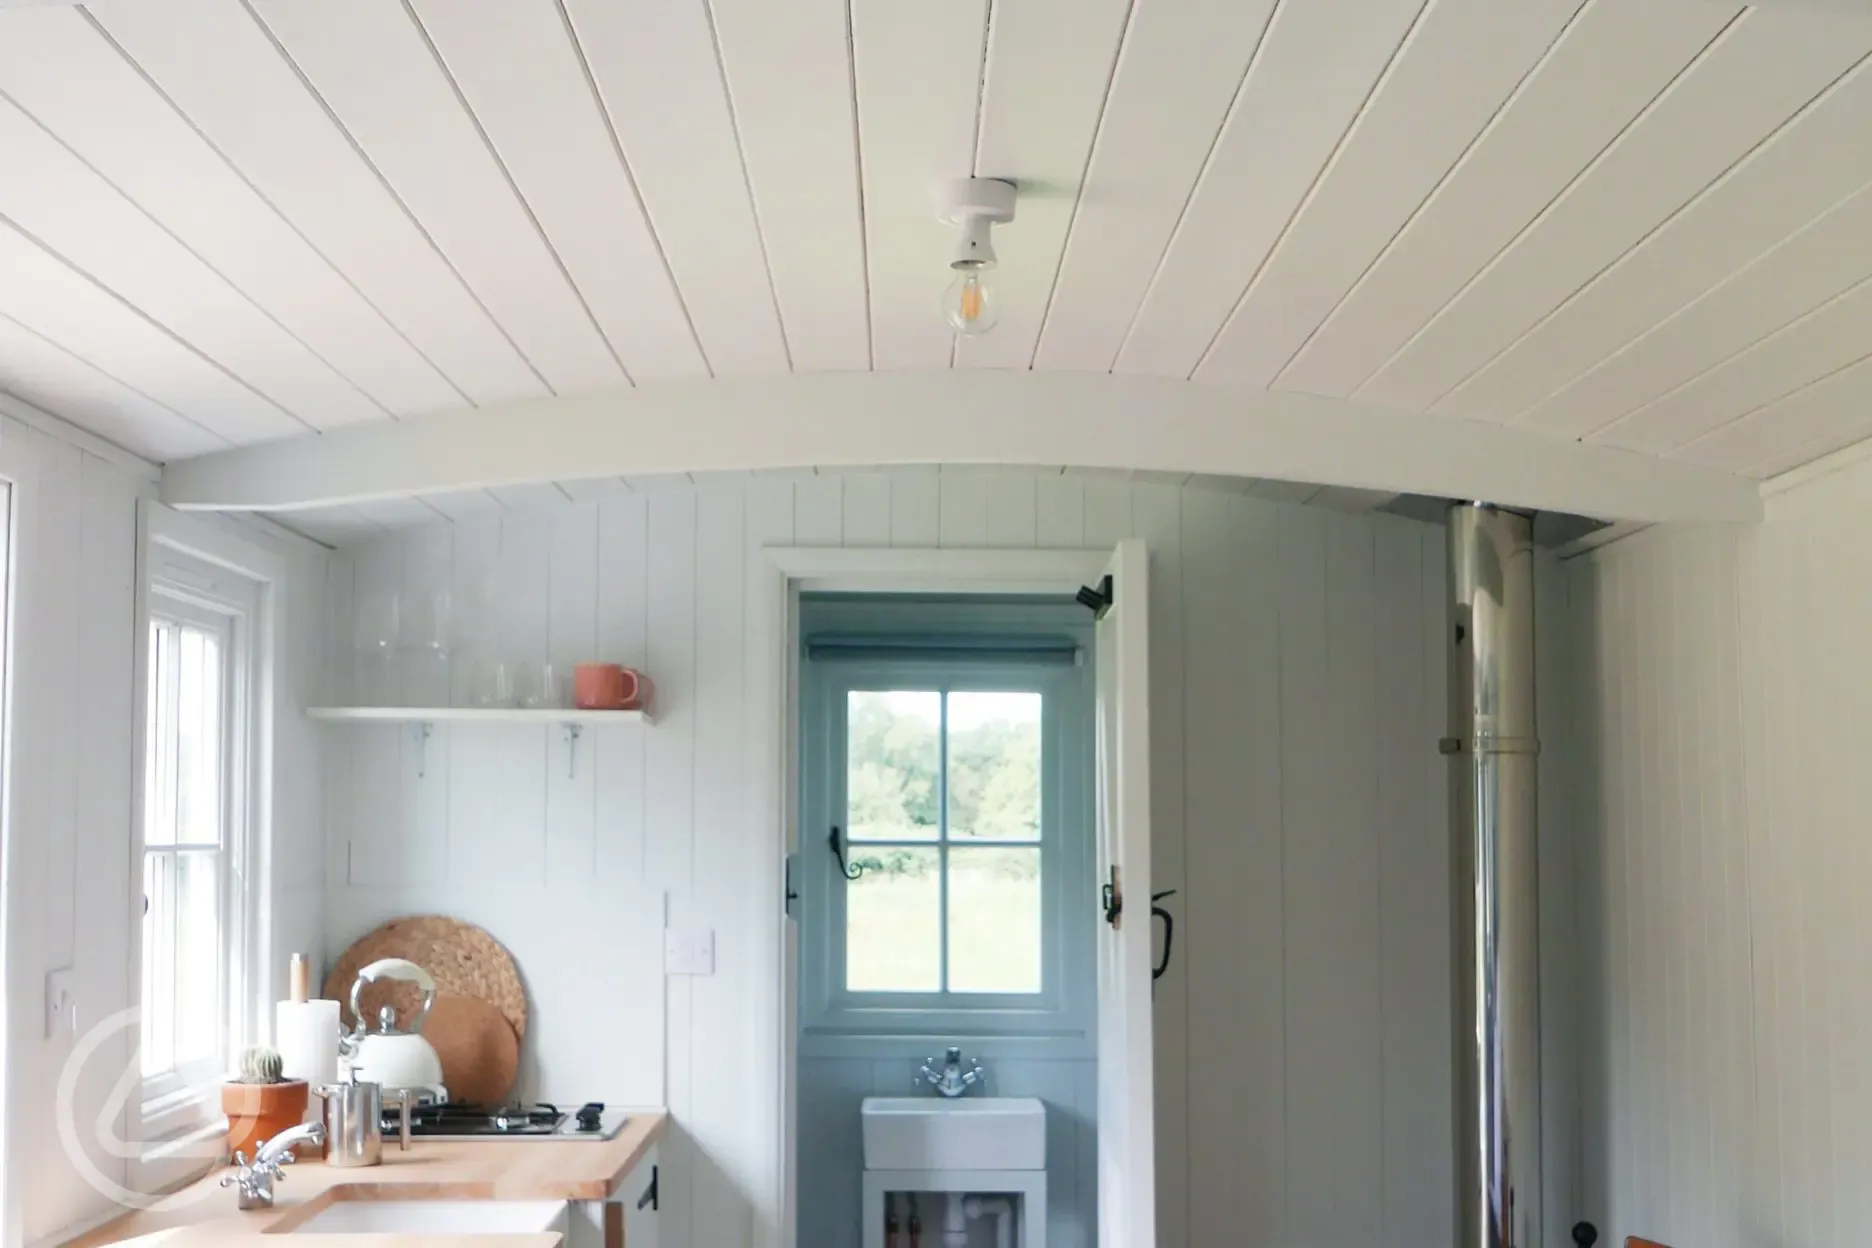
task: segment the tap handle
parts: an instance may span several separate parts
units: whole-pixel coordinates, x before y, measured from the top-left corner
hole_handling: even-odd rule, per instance
[[[946,1052],[946,1062],[959,1064],[961,1059],[962,1051],[960,1047],[949,1047]]]

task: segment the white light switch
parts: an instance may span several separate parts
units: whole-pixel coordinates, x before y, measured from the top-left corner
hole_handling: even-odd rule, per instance
[[[714,974],[714,937],[711,929],[667,929],[665,933],[665,970],[667,975],[710,976]]]

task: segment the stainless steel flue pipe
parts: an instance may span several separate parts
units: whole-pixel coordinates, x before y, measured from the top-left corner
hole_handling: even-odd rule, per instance
[[[1536,758],[1532,527],[1530,517],[1480,504],[1454,504],[1448,513],[1450,605],[1450,735],[1441,744],[1451,763],[1451,844],[1457,1248],[1540,1248],[1542,1218]]]

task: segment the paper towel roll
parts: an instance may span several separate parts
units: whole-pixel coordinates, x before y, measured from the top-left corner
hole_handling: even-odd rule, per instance
[[[339,1003],[331,1000],[310,1000],[301,1002],[283,1001],[276,1004],[276,1046],[282,1056],[284,1076],[289,1079],[304,1079],[314,1087],[337,1082],[337,1044],[339,1036]]]

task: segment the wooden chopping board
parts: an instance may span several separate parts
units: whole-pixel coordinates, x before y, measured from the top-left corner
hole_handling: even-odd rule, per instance
[[[435,979],[437,994],[477,998],[497,1006],[518,1038],[525,1035],[528,1020],[524,986],[510,953],[482,928],[442,916],[411,916],[390,920],[357,940],[339,956],[324,981],[324,997],[341,1002],[341,1024],[348,1028],[355,1024],[349,1009],[349,995],[359,969],[370,962],[389,957],[403,958],[422,967]],[[367,1022],[374,1023],[379,1006],[390,1003],[404,1026],[414,1015],[422,1000],[414,985],[404,981],[381,981],[367,987],[360,998]]]
[[[518,1073],[520,1042],[507,1018],[496,1005],[473,997],[438,995],[421,1033],[437,1051],[450,1101],[487,1106],[499,1106],[507,1103]]]

